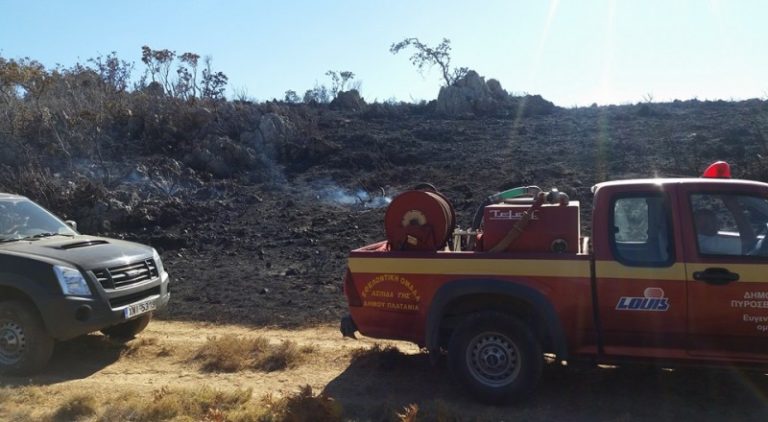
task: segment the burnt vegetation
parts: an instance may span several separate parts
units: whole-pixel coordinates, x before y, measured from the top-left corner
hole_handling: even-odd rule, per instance
[[[302,93],[290,89],[281,100],[255,102],[243,95],[227,100],[228,77],[216,69],[212,58],[143,46],[140,64],[126,62],[113,53],[70,66],[48,68],[33,59],[0,58],[0,191],[27,195],[63,217],[77,221],[81,231],[148,242],[162,251],[175,282],[174,305],[163,316],[171,318],[289,326],[335,321],[343,311],[341,282],[347,250],[383,238],[382,220],[387,198],[424,180],[435,184],[457,206],[459,225],[468,226],[470,214],[487,194],[515,186],[537,184],[544,188],[556,186],[589,208],[589,186],[603,180],[655,176],[696,176],[713,160],[729,160],[735,176],[768,181],[768,103],[758,99],[735,102],[694,100],[654,103],[651,97],[632,105],[561,108],[537,95],[509,94],[496,79],[487,79],[466,68],[451,65],[449,40],[432,47],[412,37],[391,45],[392,53],[407,52],[418,71],[438,67],[444,81],[437,101],[365,101],[357,75],[347,70],[328,70],[322,83]]]

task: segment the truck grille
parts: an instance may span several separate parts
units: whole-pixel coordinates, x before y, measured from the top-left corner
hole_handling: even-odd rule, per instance
[[[156,264],[151,258],[126,265],[103,269],[94,271],[94,274],[103,287],[107,289],[113,289],[125,287],[155,278],[159,275]]]

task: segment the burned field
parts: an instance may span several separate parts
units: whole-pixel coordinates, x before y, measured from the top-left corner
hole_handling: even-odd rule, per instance
[[[472,212],[487,194],[512,187],[535,184],[545,188],[557,187],[582,203],[582,225],[589,231],[590,186],[598,181],[646,176],[689,176],[699,174],[707,162],[722,159],[732,163],[736,177],[767,180],[768,104],[756,100],[737,103],[699,101],[554,110],[544,115],[469,116],[448,118],[432,114],[429,106],[371,104],[362,111],[331,110],[324,106],[235,103],[221,103],[214,109],[200,107],[168,108],[160,114],[133,113],[128,121],[112,121],[114,136],[128,130],[129,138],[106,142],[100,155],[94,156],[85,148],[77,159],[61,160],[59,151],[5,142],[0,190],[27,195],[60,215],[77,221],[82,232],[141,241],[159,249],[174,280],[174,303],[164,318],[284,326],[336,322],[344,310],[341,286],[347,251],[384,238],[383,215],[389,198],[421,182],[433,183],[456,207],[459,226],[469,226]],[[160,133],[154,123],[157,118],[165,122]]]
[[[347,251],[384,238],[383,217],[388,198],[421,182],[431,182],[452,201],[458,212],[458,225],[467,226],[476,207],[487,194],[511,187],[535,184],[545,188],[557,187],[582,203],[582,223],[589,231],[590,186],[604,180],[651,176],[687,176],[699,174],[706,163],[719,159],[730,161],[737,176],[765,181],[766,117],[768,106],[760,101],[736,103],[690,101],[668,104],[554,110],[551,114],[536,116],[445,118],[433,116],[417,106],[390,106],[386,113],[337,111],[321,107],[226,104],[218,120],[204,129],[222,131],[230,124],[238,124],[239,136],[222,135],[221,145],[238,145],[243,151],[229,155],[214,145],[190,141],[167,153],[137,151],[101,162],[78,159],[69,166],[50,168],[40,155],[17,167],[6,164],[3,190],[26,194],[61,215],[78,221],[82,232],[136,240],[158,247],[174,280],[172,305],[164,318],[292,327],[320,323],[334,323],[344,311],[341,286]],[[272,134],[257,143],[245,141],[254,133]],[[201,165],[198,156],[211,158]]]

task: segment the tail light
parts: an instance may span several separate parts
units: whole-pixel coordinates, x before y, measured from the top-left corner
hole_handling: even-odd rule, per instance
[[[362,300],[354,284],[351,272],[347,269],[344,279],[344,292],[347,298],[350,307],[359,307],[363,305]]]

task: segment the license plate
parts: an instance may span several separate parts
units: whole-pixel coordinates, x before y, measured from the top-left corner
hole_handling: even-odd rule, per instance
[[[124,309],[124,317],[127,319],[155,310],[156,306],[155,299],[150,299],[145,301],[130,305]]]

